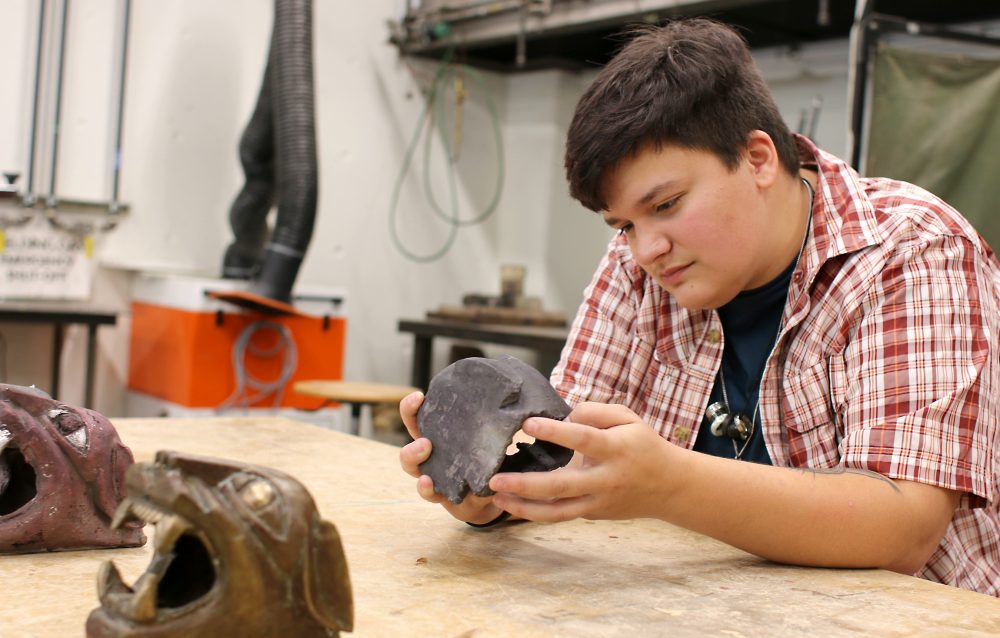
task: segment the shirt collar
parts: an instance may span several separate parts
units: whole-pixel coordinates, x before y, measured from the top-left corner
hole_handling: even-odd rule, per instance
[[[813,280],[823,263],[838,256],[855,252],[882,243],[883,239],[875,210],[867,194],[867,186],[855,170],[842,160],[820,149],[808,139],[795,133],[802,166],[818,170],[818,178],[810,236],[800,262],[800,277],[793,277],[793,287],[798,283],[807,285]]]

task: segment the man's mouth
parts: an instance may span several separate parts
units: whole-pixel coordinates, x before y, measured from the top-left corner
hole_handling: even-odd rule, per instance
[[[685,264],[664,269],[665,270],[660,271],[659,278],[661,285],[666,286],[674,285],[680,282],[684,275],[693,263],[694,262]]]
[[[141,623],[150,623],[156,620],[157,616],[199,602],[210,592],[216,581],[216,572],[208,544],[189,521],[142,498],[129,497],[117,508],[111,527],[116,530],[131,520],[155,524],[154,554],[149,566],[131,587],[125,584],[117,567],[109,560],[102,563],[98,577],[99,597],[103,607],[125,618]]]

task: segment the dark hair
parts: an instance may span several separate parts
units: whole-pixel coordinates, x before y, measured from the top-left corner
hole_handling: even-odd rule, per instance
[[[782,165],[794,175],[800,167],[796,144],[752,58],[746,40],[732,28],[715,21],[701,18],[673,21],[662,27],[642,27],[600,73],[580,98],[567,136],[565,167],[571,195],[593,211],[604,211],[603,177],[625,157],[650,144],[657,148],[668,145],[713,152],[731,171],[736,169],[751,132],[758,129],[768,133],[774,142]]]

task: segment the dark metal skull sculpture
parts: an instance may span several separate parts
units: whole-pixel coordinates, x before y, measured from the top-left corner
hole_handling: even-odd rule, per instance
[[[421,471],[432,478],[436,490],[454,503],[461,503],[470,490],[479,497],[494,494],[488,485],[490,478],[498,472],[521,472],[548,471],[565,466],[572,457],[574,451],[550,442],[517,443],[517,453],[508,456],[505,452],[526,419],[534,415],[563,420],[572,412],[540,372],[514,357],[504,356],[495,359],[473,357],[462,359],[445,368],[432,379],[418,415],[421,434],[432,441],[432,454],[420,467]]]
[[[154,463],[135,464],[127,474],[128,497],[116,515],[116,524],[135,519],[155,523],[154,557],[145,573],[130,587],[124,583],[116,567],[109,561],[103,564],[97,581],[101,606],[90,613],[86,627],[88,637],[130,636],[141,637],[278,637],[337,636],[339,632],[353,629],[353,603],[347,565],[337,529],[329,522],[322,520],[308,491],[296,479],[275,470],[217,459],[160,451]]]
[[[133,460],[130,450],[123,445],[110,422],[98,412],[59,403],[37,388],[0,384],[0,553],[23,553],[75,549],[137,546],[146,542],[140,525],[131,524],[113,530],[111,526],[112,515],[124,498],[124,475]]]

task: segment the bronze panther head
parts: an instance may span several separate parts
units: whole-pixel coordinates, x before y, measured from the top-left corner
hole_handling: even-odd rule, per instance
[[[161,451],[153,463],[138,463],[127,472],[128,497],[115,515],[116,526],[132,520],[155,523],[154,556],[147,570],[131,587],[125,584],[113,563],[105,562],[97,579],[101,606],[91,613],[86,624],[88,637],[144,636],[279,636],[286,638],[335,635],[353,628],[353,604],[346,560],[336,527],[321,519],[311,495],[298,481],[280,471],[218,459]]]

